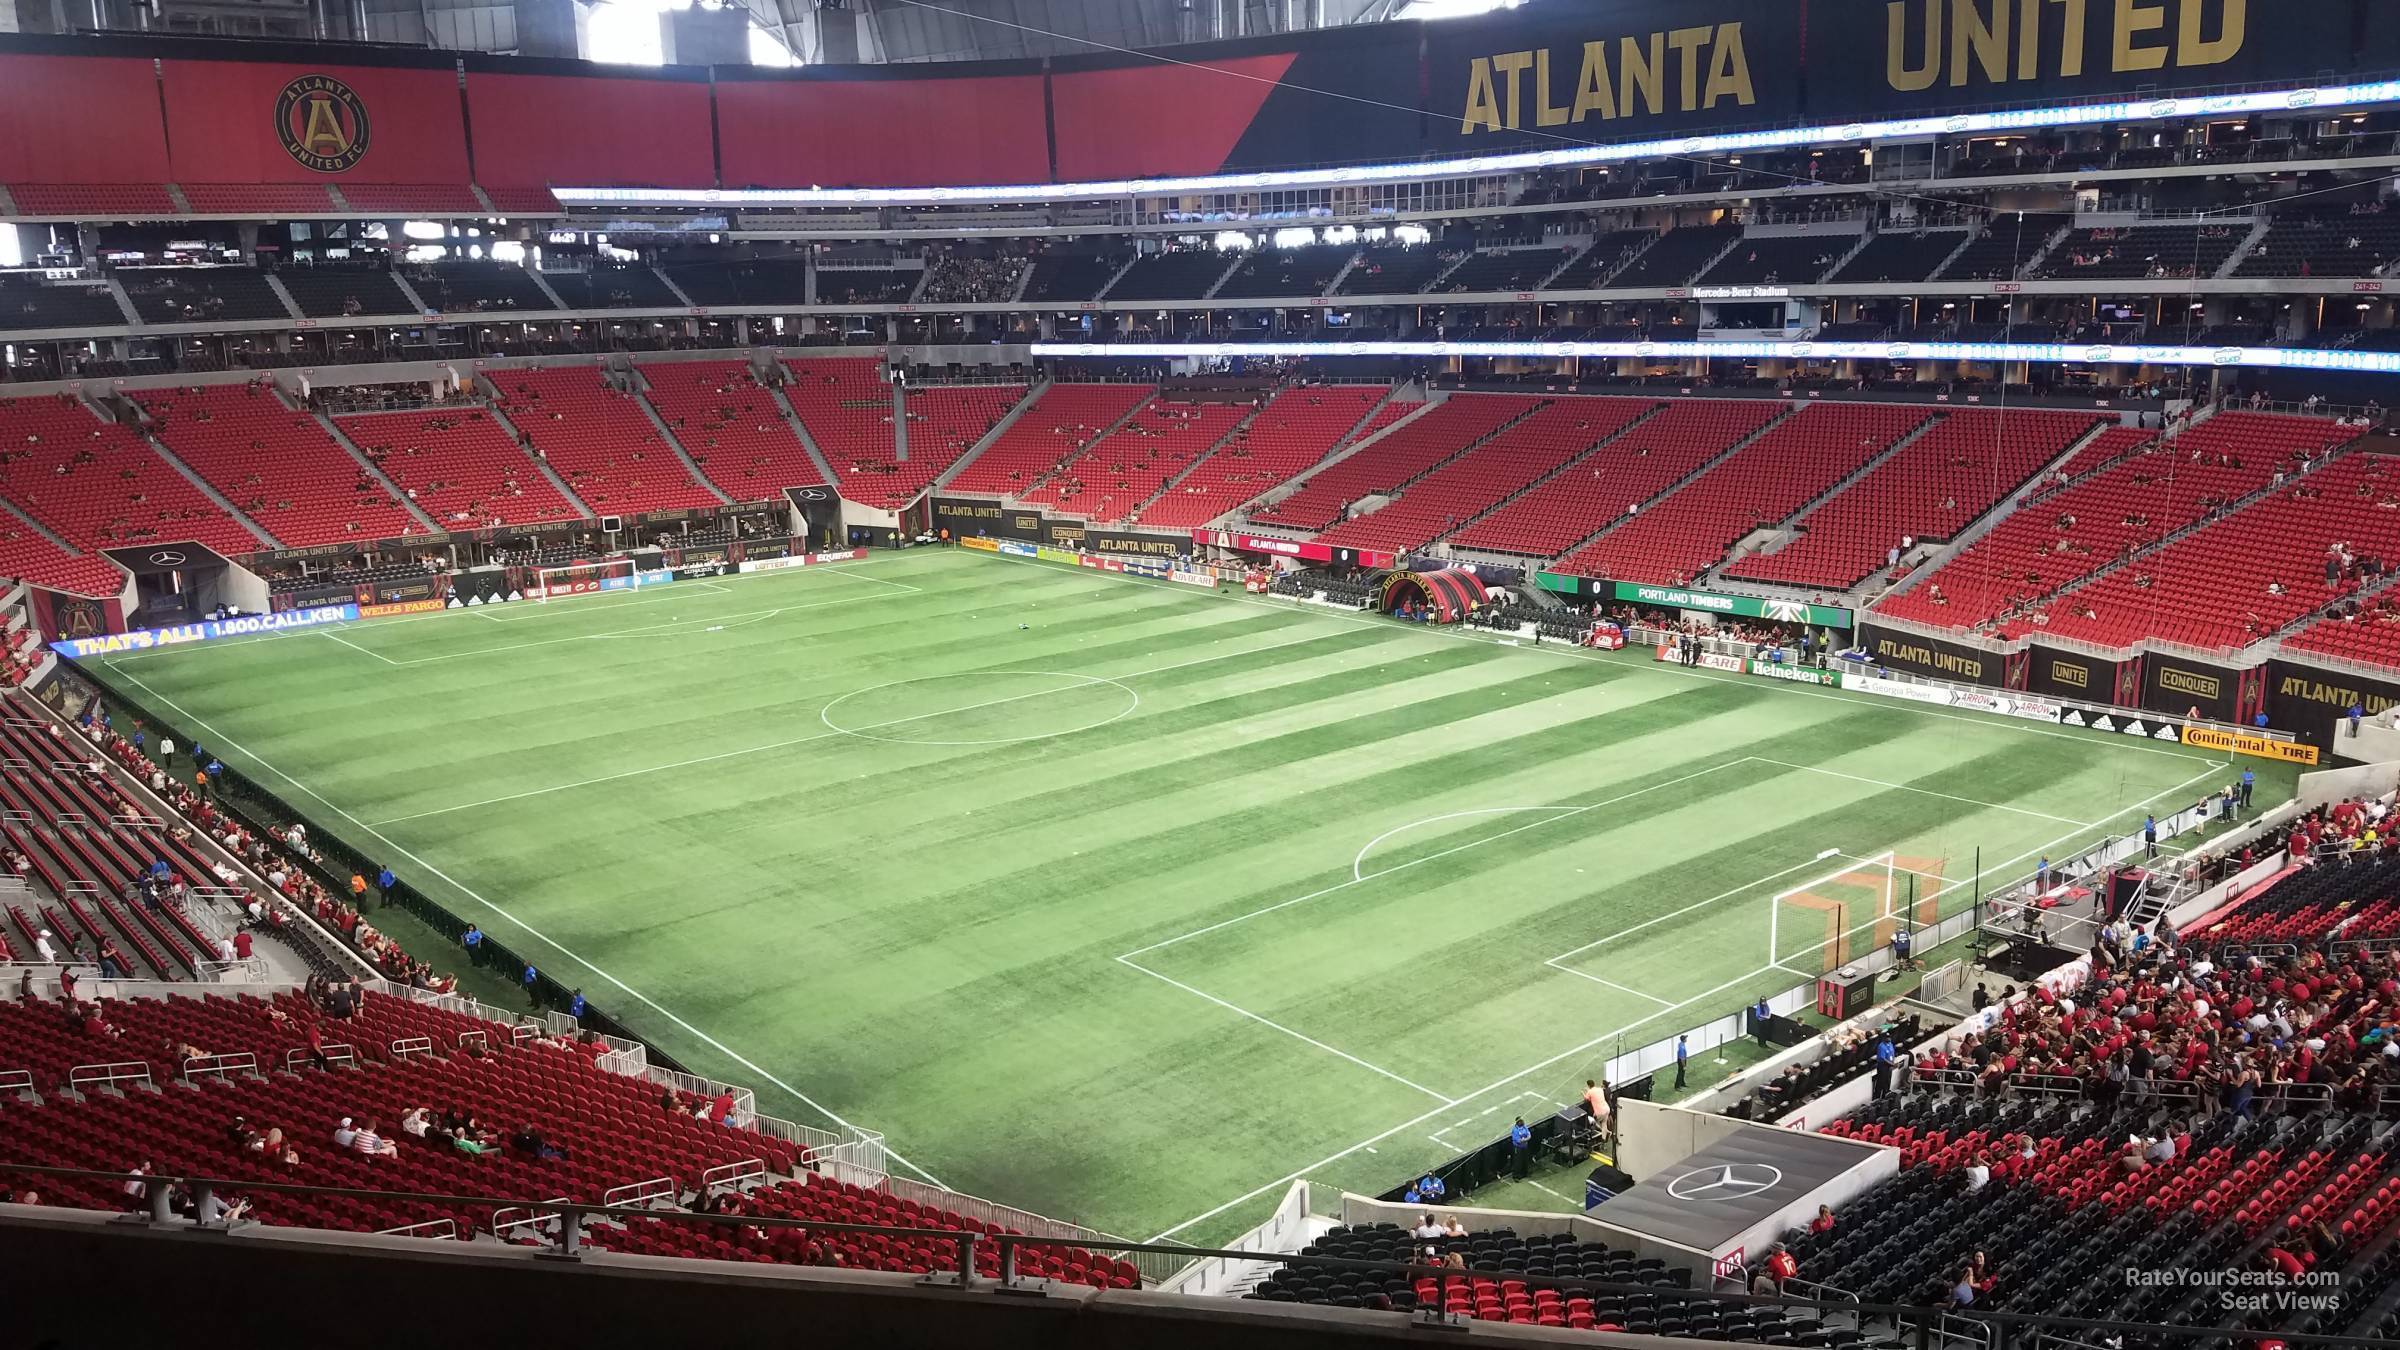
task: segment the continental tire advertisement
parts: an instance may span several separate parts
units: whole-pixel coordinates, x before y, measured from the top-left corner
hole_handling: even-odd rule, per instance
[[[2285,742],[2252,732],[2217,726],[2189,724],[2182,729],[2182,742],[2191,747],[2313,766],[2320,761],[2319,747],[2303,742]]]

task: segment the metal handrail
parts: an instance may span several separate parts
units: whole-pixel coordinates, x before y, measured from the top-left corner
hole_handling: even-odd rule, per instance
[[[1457,1268],[1284,1252],[1258,1252],[1163,1244],[833,1222],[753,1214],[727,1215],[674,1212],[567,1201],[384,1191],[191,1175],[151,1176],[149,1219],[153,1224],[182,1223],[168,1208],[169,1191],[180,1184],[199,1201],[218,1191],[346,1198],[457,1208],[496,1206],[555,1212],[563,1220],[556,1257],[581,1258],[583,1227],[589,1219],[642,1219],[732,1229],[790,1230],[938,1240],[958,1247],[958,1272],[940,1272],[922,1282],[953,1282],[964,1288],[1024,1287],[1016,1269],[1018,1252],[1068,1246],[1117,1255],[1156,1253],[1192,1259],[1216,1258],[1438,1280],[1509,1280],[1589,1294],[1622,1294],[1688,1303],[1762,1307],[1884,1317],[1926,1327],[1944,1315],[1942,1310],[1909,1305],[1693,1290],[1672,1285],[1626,1284],[1477,1267]],[[2057,1328],[2154,1336],[2161,1330],[2254,1343],[2277,1339],[2288,1344],[2386,1350],[2388,1340],[2276,1328],[2182,1327],[2052,1315],[1979,1310],[1970,1320],[1993,1327]],[[0,1174],[122,1183],[123,1172],[0,1162]],[[976,1277],[976,1254],[987,1244],[996,1252],[1001,1273],[997,1281]],[[1442,1321],[1436,1312],[1423,1317],[1428,1324]]]

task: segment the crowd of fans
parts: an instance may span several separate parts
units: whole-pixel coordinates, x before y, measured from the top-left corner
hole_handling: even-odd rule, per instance
[[[1029,262],[1021,258],[952,257],[936,264],[918,296],[918,303],[1000,303],[1013,299]]]
[[[309,913],[327,930],[339,933],[362,957],[393,982],[444,994],[455,991],[456,976],[442,974],[366,921],[361,911],[371,890],[368,877],[352,875],[347,898],[335,894],[310,873],[331,874],[326,857],[309,842],[304,824],[293,822],[279,835],[257,832],[213,801],[222,766],[197,743],[190,747],[190,777],[179,776],[171,740],[150,747],[139,728],[130,736],[116,732],[109,714],[86,712],[77,725],[109,758],[152,790],[178,817],[169,834],[186,841],[197,831],[266,880],[268,896],[251,891],[239,871],[221,862],[203,884],[238,893],[240,933],[226,940],[232,950],[215,954],[227,960],[239,955],[249,931],[280,932],[301,912]],[[185,906],[191,899],[190,885],[162,858],[137,885],[145,902]],[[117,798],[120,809],[129,814],[148,813],[94,764],[94,780]],[[372,892],[389,892],[389,871],[380,872]]]

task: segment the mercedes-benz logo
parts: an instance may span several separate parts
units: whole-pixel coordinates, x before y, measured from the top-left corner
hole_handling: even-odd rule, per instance
[[[158,550],[149,555],[149,561],[153,564],[161,566],[179,566],[187,561],[185,554],[173,550]]]
[[[1690,1201],[1728,1199],[1764,1192],[1780,1184],[1784,1174],[1776,1166],[1760,1163],[1741,1163],[1694,1169],[1675,1178],[1668,1184],[1667,1191],[1672,1198]]]

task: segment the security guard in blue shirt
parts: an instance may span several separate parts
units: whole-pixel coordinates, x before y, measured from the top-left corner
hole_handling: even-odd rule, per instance
[[[1513,1176],[1520,1181],[1528,1177],[1534,1135],[1522,1117],[1517,1117],[1509,1134],[1512,1146]]]

